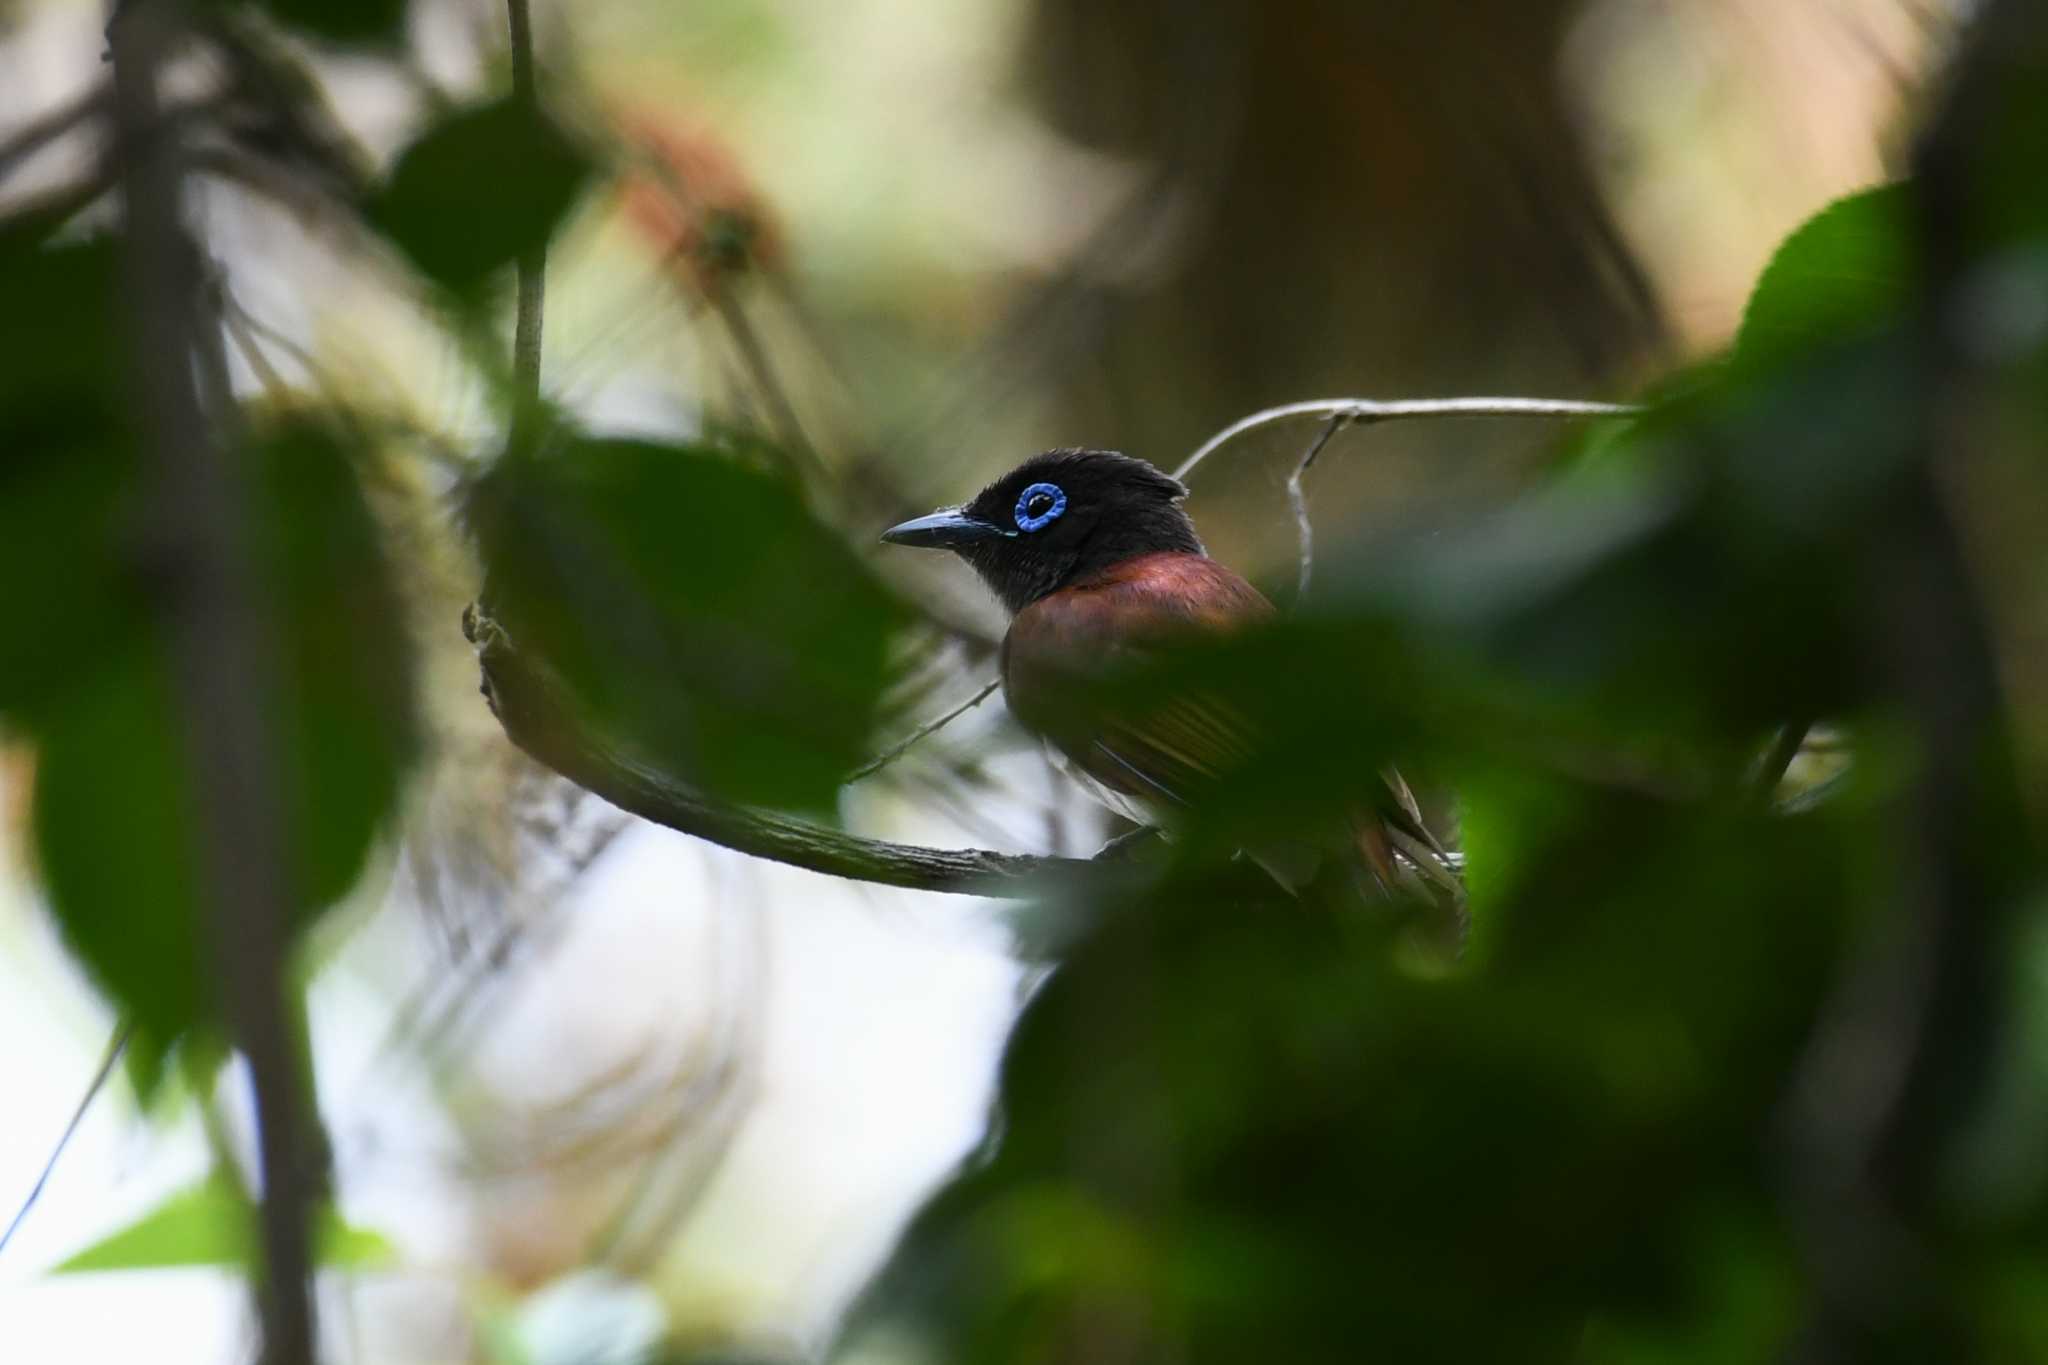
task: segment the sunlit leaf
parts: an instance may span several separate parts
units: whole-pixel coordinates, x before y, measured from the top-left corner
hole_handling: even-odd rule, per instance
[[[205,1267],[244,1269],[256,1265],[254,1211],[242,1192],[223,1179],[212,1178],[173,1194],[135,1221],[88,1246],[52,1269],[57,1274]],[[384,1269],[396,1263],[396,1251],[380,1234],[345,1221],[332,1208],[322,1207],[315,1214],[313,1231],[317,1264],[350,1271]]]

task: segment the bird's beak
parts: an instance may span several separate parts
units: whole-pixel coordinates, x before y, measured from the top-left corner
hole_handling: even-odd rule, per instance
[[[917,547],[954,548],[989,539],[1011,536],[1015,534],[995,524],[967,515],[961,508],[947,508],[894,526],[883,532],[881,538],[884,542]]]

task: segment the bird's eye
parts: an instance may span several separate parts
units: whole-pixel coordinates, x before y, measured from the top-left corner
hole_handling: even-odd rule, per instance
[[[1067,497],[1058,486],[1048,483],[1036,483],[1026,488],[1019,497],[1015,510],[1014,519],[1019,529],[1026,532],[1038,531],[1059,517],[1067,507]]]

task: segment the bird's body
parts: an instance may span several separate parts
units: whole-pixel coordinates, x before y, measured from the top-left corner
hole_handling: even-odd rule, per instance
[[[964,504],[891,528],[885,540],[954,549],[974,567],[1013,614],[1000,652],[1004,694],[1017,721],[1044,739],[1106,804],[1140,823],[1165,823],[1253,755],[1257,737],[1241,715],[1211,696],[1159,695],[1137,709],[1104,688],[1107,681],[1143,669],[1180,647],[1210,642],[1267,622],[1276,614],[1270,602],[1240,575],[1207,555],[1180,503],[1186,489],[1144,462],[1108,451],[1056,450],[1029,460]],[[1389,771],[1383,796],[1353,821],[1358,859],[1383,890],[1402,880],[1395,853],[1437,885],[1456,886],[1404,783]],[[1298,858],[1259,857],[1290,888],[1303,881]]]
[[[1154,715],[1135,725],[1085,704],[1103,678],[1145,667],[1178,645],[1226,635],[1272,617],[1271,603],[1239,575],[1205,555],[1186,551],[1159,551],[1135,556],[1031,603],[1015,616],[1002,644],[1001,671],[1006,699],[1019,722],[1048,741],[1112,809],[1142,823],[1158,823],[1162,807],[1184,802],[1201,785],[1248,756],[1243,734],[1226,719],[1203,717],[1196,702],[1162,708],[1181,712],[1179,728]],[[1195,731],[1175,743],[1171,728]]]

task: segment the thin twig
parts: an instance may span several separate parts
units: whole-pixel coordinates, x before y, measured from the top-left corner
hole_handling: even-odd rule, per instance
[[[1287,486],[1289,501],[1296,522],[1299,560],[1296,604],[1305,599],[1311,581],[1313,558],[1313,524],[1308,510],[1304,486],[1304,477],[1328,441],[1351,420],[1345,412],[1338,412],[1330,415],[1291,473]]]
[[[50,1153],[35,1182],[4,1233],[0,1233],[0,1254],[4,1251],[41,1196],[59,1160],[75,1135],[91,1105],[108,1081],[130,1037],[131,1026],[124,1021],[117,1024],[109,1040],[103,1060]]]
[[[1262,427],[1301,417],[1341,417],[1345,424],[1363,425],[1395,420],[1448,417],[1528,417],[1558,419],[1635,415],[1643,409],[1634,405],[1576,400],[1511,397],[1459,397],[1451,398],[1383,401],[1351,398],[1308,400],[1279,406],[1251,414],[1216,433],[1174,470],[1174,477],[1184,480],[1211,454],[1237,437]]]
[[[900,742],[852,772],[845,781],[850,783],[859,781],[874,774],[900,758],[911,748],[984,701],[1001,686],[999,678],[991,680],[967,699],[946,713],[920,727]]]

